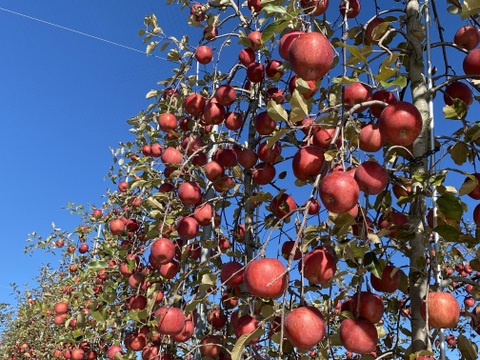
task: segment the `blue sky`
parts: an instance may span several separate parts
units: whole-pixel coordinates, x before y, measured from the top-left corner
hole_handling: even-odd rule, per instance
[[[0,1],[0,36],[2,47],[0,54],[0,103],[1,125],[0,140],[3,164],[0,176],[3,204],[0,208],[0,242],[4,259],[0,260],[0,302],[11,302],[9,283],[23,284],[35,276],[42,263],[58,260],[38,252],[32,257],[23,254],[27,234],[34,231],[46,236],[50,233],[52,220],[59,227],[70,229],[77,224],[77,219],[61,208],[68,202],[80,204],[101,204],[101,196],[111,184],[103,180],[111,164],[110,147],[115,147],[119,141],[128,139],[128,125],[124,122],[149,104],[144,95],[157,86],[156,82],[167,75],[160,59],[140,53],[145,49],[137,30],[143,27],[143,17],[155,11],[162,25],[173,30],[186,31],[175,27],[175,16],[160,8],[164,4],[157,1],[115,1],[111,0],[71,2],[57,0],[27,1]],[[138,50],[134,51],[6,11],[14,11],[47,22],[70,28]]]

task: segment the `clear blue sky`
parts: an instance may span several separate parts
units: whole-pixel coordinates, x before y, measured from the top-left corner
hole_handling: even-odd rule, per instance
[[[161,26],[182,33],[187,26],[179,27],[172,9],[166,12],[162,2],[150,0],[135,1],[87,0],[76,2],[58,0],[26,1],[0,1],[0,110],[2,165],[0,172],[0,187],[2,191],[2,204],[0,211],[2,258],[0,264],[0,302],[11,302],[9,283],[23,284],[35,276],[42,263],[59,261],[38,251],[33,257],[23,254],[27,234],[34,231],[46,236],[50,233],[52,220],[59,227],[72,229],[79,221],[61,208],[68,202],[83,204],[101,204],[101,196],[111,184],[103,180],[111,164],[110,147],[115,147],[119,141],[129,139],[128,125],[124,122],[149,104],[144,95],[157,86],[156,82],[167,75],[160,59],[145,56],[142,40],[137,33],[143,26],[143,17],[154,12],[160,20]],[[66,27],[136,49],[141,52],[130,50],[38,21],[32,18]],[[16,15],[5,10],[21,13],[33,18]],[[188,11],[183,11],[182,18],[187,16]]]

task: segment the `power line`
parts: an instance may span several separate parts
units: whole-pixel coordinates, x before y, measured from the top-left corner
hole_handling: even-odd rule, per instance
[[[107,43],[111,45],[117,46],[128,50],[143,54],[145,55],[145,51],[139,50],[135,48],[131,47],[118,43],[109,40],[93,35],[74,29],[57,24],[50,22],[37,18],[18,12],[8,9],[0,7],[0,11],[1,11],[22,17],[42,23],[48,25],[64,30],[83,36],[87,37]],[[156,55],[150,55],[159,59],[168,60],[164,58]]]

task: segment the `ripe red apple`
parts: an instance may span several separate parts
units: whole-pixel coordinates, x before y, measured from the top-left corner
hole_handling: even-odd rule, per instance
[[[247,77],[250,82],[254,83],[258,83],[262,81],[264,77],[264,67],[261,63],[255,62],[254,62],[247,67]]]
[[[480,204],[477,204],[475,208],[474,207],[473,216],[473,220],[474,222],[477,226],[480,225]]]
[[[205,18],[205,11],[203,7],[200,3],[195,3],[191,5],[190,10],[190,14],[196,22],[200,22],[204,20]]]
[[[178,196],[181,202],[186,205],[192,205],[196,204],[200,202],[202,198],[202,190],[200,186],[197,182],[191,181],[185,181],[181,183],[178,189]]]
[[[185,323],[185,316],[182,310],[178,308],[172,307],[161,307],[156,310],[154,315],[157,322],[156,330],[161,334],[170,335],[174,335],[179,333],[183,330]]]
[[[180,265],[178,261],[174,260],[171,261],[165,264],[160,265],[160,266],[158,270],[161,276],[165,279],[172,279],[177,275],[180,270]]]
[[[176,228],[179,235],[183,240],[187,240],[192,239],[196,236],[199,230],[199,225],[197,221],[192,217],[188,216],[190,217],[185,217],[181,218],[178,220]]]
[[[368,354],[376,349],[378,338],[378,334],[375,325],[368,320],[362,319],[346,319],[341,322],[339,332],[340,340],[345,349],[349,351],[361,354]]]
[[[303,276],[312,284],[326,284],[330,282],[335,274],[337,266],[336,265],[336,261],[334,256],[325,246],[321,246],[312,250],[306,254],[299,265],[299,270],[303,272]]]
[[[394,266],[388,265],[383,268],[381,275],[381,278],[377,278],[373,273],[371,273],[370,280],[373,288],[378,291],[381,292],[393,293],[399,288],[400,284],[400,272]]]
[[[294,156],[292,162],[292,167],[294,176],[300,180],[305,181],[313,180],[321,171],[325,160],[324,151],[321,147],[310,145],[311,146],[306,146],[298,150]]]
[[[275,59],[271,59],[267,64],[265,71],[266,76],[276,81],[278,81],[284,73],[284,70],[283,70],[279,68],[283,65],[282,61]]]
[[[212,40],[218,36],[218,28],[214,25],[206,25],[204,28],[203,32],[203,36],[205,40]]]
[[[362,126],[362,127],[359,133],[359,148],[364,151],[371,152],[376,152],[381,149],[384,145],[384,141],[379,130],[378,125],[374,124],[366,124]]]
[[[381,90],[374,92],[372,96],[372,100],[376,100],[384,102],[388,104],[393,104],[391,103],[397,102],[397,100],[396,96],[392,92],[384,90]],[[384,109],[384,107],[380,105],[372,105],[371,104],[370,109],[371,114],[377,118],[379,118],[381,113]]]
[[[407,146],[412,145],[422,131],[423,124],[421,115],[418,109],[413,104],[403,101],[399,101],[387,106],[382,112],[378,122],[380,132],[384,140],[394,145]]]
[[[84,243],[79,246],[78,250],[80,254],[84,254],[84,253],[88,252],[89,248],[89,245],[85,243]]]
[[[126,226],[124,222],[120,219],[115,219],[110,222],[110,230],[113,235],[122,235],[124,232],[126,228]]]
[[[479,74],[480,72],[480,48],[476,48],[476,49],[470,51],[464,59],[463,64],[463,68],[466,75],[472,75]]]
[[[175,148],[173,147],[167,147],[163,152],[161,156],[162,163],[166,165],[179,165],[183,163],[183,156],[181,152]]]
[[[313,135],[312,140],[313,145],[318,146],[326,150],[327,149],[329,148],[335,133],[335,128],[317,128]],[[336,142],[335,144],[338,148],[341,144],[341,140],[342,141],[340,137],[338,137]]]
[[[351,175],[348,172],[336,171],[327,175],[322,181],[319,186],[320,198],[322,202],[327,210],[336,213],[343,213],[349,211],[355,206],[356,206],[359,198],[360,189],[357,183]]]
[[[220,105],[225,106],[229,106],[233,104],[235,102],[236,98],[236,92],[234,88],[230,85],[224,85],[226,84],[219,86],[215,92],[214,96],[217,100]]]
[[[257,132],[261,135],[270,135],[275,130],[276,124],[275,120],[274,120],[270,117],[266,111],[262,112],[261,112],[256,116],[255,121],[255,127]]]
[[[137,333],[139,334],[131,333],[127,333],[127,334],[124,339],[124,344],[127,349],[134,351],[142,351],[145,347],[147,344],[147,339],[144,333]]]
[[[247,264],[244,273],[244,280],[247,291],[254,296],[262,298],[269,298],[276,299],[283,295],[288,285],[288,274],[284,265],[278,259],[272,258],[264,258],[253,260]]]
[[[115,360],[115,355],[118,353],[123,355],[124,354],[123,350],[120,346],[116,345],[111,345],[108,349],[107,355],[109,359],[110,360]]]
[[[289,53],[290,47],[292,44],[300,35],[305,34],[305,32],[298,30],[291,30],[283,35],[280,40],[279,47],[279,53],[282,58],[286,60],[289,60]]]
[[[128,189],[128,182],[124,181],[120,181],[118,185],[118,187],[119,191],[123,193],[127,191]]]
[[[354,179],[358,183],[360,190],[367,194],[372,195],[378,194],[383,191],[386,187],[389,181],[388,174],[384,167],[377,162],[373,160],[369,160],[364,162],[358,166],[355,172]]]
[[[287,216],[289,216],[297,209],[296,203],[293,197],[285,193],[284,193],[279,196],[278,195],[271,200],[270,205],[270,210],[278,219],[282,219]]]
[[[227,319],[226,315],[224,313],[221,308],[217,306],[213,308],[212,308],[207,311],[207,322],[212,325],[213,328],[219,329],[223,328],[226,323]]]
[[[284,327],[285,335],[292,345],[296,347],[301,351],[307,351],[309,350],[323,339],[326,333],[326,325],[323,317],[320,311],[316,308],[312,306],[305,306],[294,309],[285,316],[284,323]]]
[[[249,9],[254,12],[258,13],[260,12],[262,8],[261,5],[261,1],[259,0],[248,0],[247,3],[248,9]]]
[[[205,45],[201,45],[200,47],[199,45],[195,51],[195,59],[201,64],[207,64],[211,62],[213,58],[213,54],[212,50],[209,46]]]
[[[452,105],[454,99],[459,99],[463,101],[467,106],[471,104],[473,100],[473,95],[471,90],[469,86],[464,83],[460,81],[454,81],[448,85],[445,89],[444,100],[447,105]]]
[[[150,253],[149,260],[152,266],[159,266],[167,263],[174,259],[175,253],[175,246],[173,242],[166,238],[157,238],[152,244],[150,248]]]
[[[241,113],[237,112],[230,112],[226,115],[224,123],[226,128],[230,130],[235,131],[239,130],[242,126],[244,122],[243,116]]]
[[[54,306],[54,310],[57,315],[59,315],[67,313],[68,309],[68,305],[66,302],[62,301],[57,303]]]
[[[480,34],[477,28],[473,26],[467,25],[468,26],[463,26],[456,31],[453,42],[460,47],[470,51],[474,49],[479,45],[480,41]]]
[[[181,332],[177,334],[173,335],[171,335],[171,339],[177,342],[185,342],[189,340],[193,335],[195,330],[195,327],[193,321],[187,317],[185,319],[185,324]]]
[[[278,141],[273,144],[268,145],[268,141],[263,141],[258,147],[257,152],[258,158],[262,161],[271,162],[269,163],[274,163],[277,158],[281,153],[282,150],[281,143]]]
[[[245,334],[250,334],[259,328],[259,323],[260,323],[257,319],[247,314],[240,316],[236,322],[234,329],[235,335],[238,338]],[[250,340],[249,344],[253,344],[258,342],[260,338],[258,337]]]
[[[238,58],[241,64],[247,67],[254,62],[255,62],[256,58],[255,57],[255,52],[250,48],[243,48],[239,53]]]
[[[231,286],[240,286],[244,281],[244,272],[243,265],[235,261],[231,261],[225,264],[224,264],[220,274],[221,282]]]
[[[205,99],[201,94],[195,93],[193,93],[189,95],[185,98],[184,106],[186,114],[187,113],[194,116],[199,116],[203,112],[205,105],[206,100]]]
[[[295,241],[293,240],[288,240],[283,243],[281,250],[282,256],[287,260],[288,260],[292,251]],[[294,254],[293,259],[293,260],[297,260],[301,259],[302,255],[302,254],[298,246],[297,247]]]
[[[382,229],[388,229],[387,233],[384,235],[391,238],[395,237],[399,230],[404,229],[402,230],[407,230],[409,226],[408,222],[410,222],[408,218],[405,214],[395,210],[387,214],[383,213],[378,220],[377,228]]]
[[[292,70],[300,77],[305,80],[318,80],[328,73],[333,64],[333,56],[334,58],[332,47],[328,39],[321,32],[310,32],[300,35],[291,45],[289,51],[289,58]]]
[[[208,180],[212,181],[213,182],[220,178],[224,176],[224,172],[225,172],[223,165],[219,164],[217,161],[211,160],[213,161],[208,162],[205,167],[205,174]]]
[[[300,0],[300,6],[304,9],[306,13],[313,13],[314,16],[318,16],[324,14],[328,7],[328,0]]]
[[[250,149],[246,148],[241,148],[237,153],[237,157],[238,163],[244,167],[246,169],[251,169],[256,163],[258,159],[256,152]]]
[[[234,167],[237,163],[237,157],[236,153],[233,149],[233,148],[228,147],[230,148],[220,148],[215,152],[213,156],[213,160],[217,161],[219,164],[226,168]]]
[[[205,123],[211,125],[216,125],[220,124],[224,121],[226,113],[224,106],[220,104],[216,98],[213,98],[207,102],[204,109],[202,118]]]
[[[201,356],[209,358],[216,359],[221,355],[222,351],[222,338],[218,335],[206,335],[201,339],[200,344],[201,344],[200,349]]]
[[[356,82],[347,85],[344,89],[343,99],[346,109],[350,109],[353,105],[360,104],[372,100],[372,88],[368,85],[361,82]],[[367,107],[361,107],[354,112],[359,113],[363,111]]]
[[[339,9],[340,13],[344,18],[346,13],[347,13],[347,18],[355,18],[359,13],[361,8],[359,0],[343,0],[340,2]],[[348,11],[347,9],[348,6]]]
[[[193,216],[201,226],[206,226],[210,224],[213,217],[213,214],[214,210],[210,204],[206,203],[195,208],[193,215]]]
[[[422,317],[426,322],[427,312],[428,310],[428,324],[430,328],[455,328],[458,323],[460,315],[460,307],[455,297],[450,292],[430,292],[427,296],[427,301],[423,300],[421,306],[421,313]]]
[[[373,323],[378,323],[382,319],[384,311],[384,304],[382,299],[379,295],[369,292],[362,291],[360,294],[357,291],[351,299],[350,310],[355,317],[365,319],[370,321]]]
[[[250,48],[252,48],[254,50],[259,50],[261,47],[261,41],[262,33],[259,31],[251,31],[247,36],[247,38],[250,42]]]
[[[177,121],[176,116],[170,113],[162,113],[159,117],[157,121],[161,130],[165,132],[169,132],[175,130],[177,127]]]

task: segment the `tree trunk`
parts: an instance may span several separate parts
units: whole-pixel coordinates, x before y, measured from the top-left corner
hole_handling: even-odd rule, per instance
[[[424,49],[420,34],[425,34],[421,20],[420,5],[418,0],[409,0],[406,5],[408,42],[409,72],[411,87],[412,102],[421,113],[423,122],[423,129],[413,146],[413,158],[420,160],[411,164],[411,175],[426,173],[428,160],[424,155],[427,151],[430,117],[428,103],[428,97],[425,74]],[[410,224],[416,235],[410,242],[410,249],[409,258],[410,264],[409,275],[411,310],[411,328],[412,336],[411,351],[415,352],[430,348],[429,335],[424,321],[420,313],[420,307],[422,299],[426,293],[428,284],[428,276],[425,270],[425,245],[427,241],[424,230],[423,221],[426,211],[426,197],[422,195],[417,197],[411,205],[409,213]],[[422,183],[414,183],[414,189],[417,193],[424,191]]]

